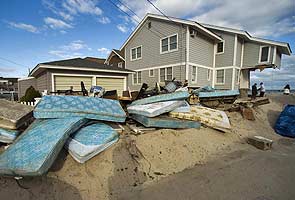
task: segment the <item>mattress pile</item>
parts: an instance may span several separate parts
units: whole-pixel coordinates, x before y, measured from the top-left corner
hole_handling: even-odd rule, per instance
[[[82,128],[70,136],[65,146],[68,150],[70,154],[74,159],[80,163],[84,163],[85,162],[106,149],[116,142],[118,141],[119,137],[118,133],[111,127],[101,122],[89,125]]]
[[[185,100],[190,96],[188,91],[179,91],[171,93],[165,94],[150,97],[143,99],[138,100],[133,102],[127,109],[130,116],[133,119],[146,127],[169,128],[200,128],[200,123],[195,121],[185,119],[181,120],[168,116],[167,113],[176,109],[180,109],[181,111],[189,109],[189,105]]]
[[[12,143],[17,137],[20,133],[20,131],[16,130],[11,130],[0,128],[0,142],[5,143]]]

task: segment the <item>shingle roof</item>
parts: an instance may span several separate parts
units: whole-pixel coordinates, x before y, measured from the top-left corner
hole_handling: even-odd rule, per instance
[[[107,70],[121,71],[124,72],[134,72],[131,70],[125,69],[114,66],[103,64],[87,59],[78,58],[74,58],[72,59],[62,60],[49,62],[41,63],[39,64],[42,65],[46,65],[59,66],[72,67],[83,68],[87,68]]]
[[[105,60],[105,58],[101,58],[91,57],[85,57],[87,58],[83,58],[85,59],[96,62],[103,64],[104,64]]]

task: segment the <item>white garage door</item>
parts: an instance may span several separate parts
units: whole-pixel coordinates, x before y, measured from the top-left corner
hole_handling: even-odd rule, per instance
[[[84,84],[86,89],[89,91],[92,84],[92,77],[74,76],[54,76],[55,91],[58,90],[66,90],[70,89],[71,86],[73,86],[73,90],[76,91],[81,91],[81,82],[82,80]]]
[[[124,78],[107,77],[97,77],[96,81],[97,85],[97,86],[101,86],[101,87],[105,88],[106,91],[111,90],[117,90],[117,92],[118,96],[122,96],[122,93],[124,89]]]

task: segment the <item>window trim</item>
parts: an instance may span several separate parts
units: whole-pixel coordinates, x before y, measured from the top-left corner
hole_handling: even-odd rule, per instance
[[[225,40],[223,40],[217,43],[216,53],[217,55],[222,54],[224,53],[225,45]],[[223,48],[222,52],[218,52],[218,43],[222,43],[221,42],[223,43]]]
[[[137,46],[132,48],[130,48],[130,61],[134,61],[142,59],[143,54],[143,50],[142,45]],[[140,47],[141,47],[141,57],[139,58],[137,58],[137,48]],[[136,53],[136,58],[134,59],[132,59],[132,50],[135,49]]]
[[[155,77],[155,70],[153,69],[149,69],[149,73],[149,77]],[[152,76],[150,72],[153,71],[153,75]]]
[[[164,83],[167,79],[167,68],[171,68],[170,67],[172,68],[171,73],[172,77],[171,81],[173,79],[173,75],[174,69],[173,71],[173,66],[169,66],[167,67],[162,67],[158,69],[158,73],[159,73],[158,77],[159,83]],[[165,69],[164,76],[165,74],[165,78],[164,82],[161,82],[161,78],[160,74],[161,76],[160,71],[161,69]]]
[[[207,80],[210,81],[211,79],[211,69],[207,69]]]
[[[136,71],[136,72],[132,74],[132,84],[135,85],[141,85],[142,83],[142,71]],[[141,83],[138,82],[138,72],[141,72]],[[136,81],[137,79],[137,83],[134,82],[134,77],[136,74],[136,79],[137,77]]]
[[[224,85],[225,83],[225,69],[216,69],[216,78],[215,84],[218,85]],[[223,72],[223,78],[224,76],[223,81],[224,82],[217,82],[218,78],[217,80],[217,73],[218,75],[217,71],[221,71],[219,70],[223,70],[224,74]]]
[[[123,62],[119,62],[117,66],[120,68],[123,68]]]
[[[236,73],[235,71],[236,75],[235,73],[236,77],[235,76],[236,79],[236,84],[240,83],[239,82],[240,76],[240,69],[236,69]]]
[[[193,83],[197,83],[197,79],[198,69],[198,67],[193,65],[191,67],[191,82]],[[194,66],[196,69],[196,74],[195,81],[192,80],[193,70]]]
[[[178,47],[179,43],[178,38],[178,33],[177,33],[161,38],[160,39],[160,54],[164,54],[173,52],[178,51]],[[174,37],[172,36],[176,36],[176,38],[177,44],[176,49],[170,50],[170,37]],[[162,40],[168,38],[168,50],[163,52],[162,49]]]
[[[269,63],[270,61],[271,46],[269,45],[264,45],[260,46],[258,61],[258,63]],[[263,47],[268,47],[268,56],[267,61],[261,61],[262,52],[262,48],[265,48]]]

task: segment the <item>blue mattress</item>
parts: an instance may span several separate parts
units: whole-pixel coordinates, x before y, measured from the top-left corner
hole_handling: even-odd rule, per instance
[[[295,105],[287,105],[281,113],[275,125],[275,132],[283,136],[295,138]]]
[[[95,123],[97,124],[92,124],[84,127],[77,131],[76,133],[72,134],[65,145],[69,152],[75,160],[81,163],[83,163],[95,156],[117,141],[118,141],[119,136],[117,132],[111,127],[110,126],[100,122]]]
[[[17,130],[11,130],[0,128],[0,142],[5,143],[11,143],[16,139],[20,132]]]
[[[131,105],[131,106],[136,105],[143,105],[153,103],[165,101],[182,100],[188,99],[187,98],[191,95],[186,91],[177,91],[172,93],[164,94],[153,96],[138,100],[132,102]]]
[[[165,115],[163,116],[155,117],[151,118],[140,115],[136,115],[134,114],[130,117],[140,123],[146,127],[166,128],[176,129],[177,128],[200,128],[201,124],[199,122],[187,120],[182,120],[174,118],[169,117]]]
[[[34,111],[34,118],[56,118],[77,117],[81,117],[90,119],[110,121],[117,122],[124,122],[126,118],[126,115],[119,102],[119,101],[107,99],[91,97],[73,96],[44,96],[41,100],[36,107]]]
[[[69,136],[71,134],[79,129],[83,125],[88,121],[82,118],[75,117],[75,118],[54,119],[44,120],[37,120],[31,124],[31,126],[5,151],[0,155],[0,175],[17,176],[37,176],[46,173],[53,163]]]
[[[225,91],[220,90],[219,91],[209,92],[199,92],[199,98],[217,97],[221,97],[234,96],[238,96],[240,94],[239,91],[240,90],[223,90]]]

